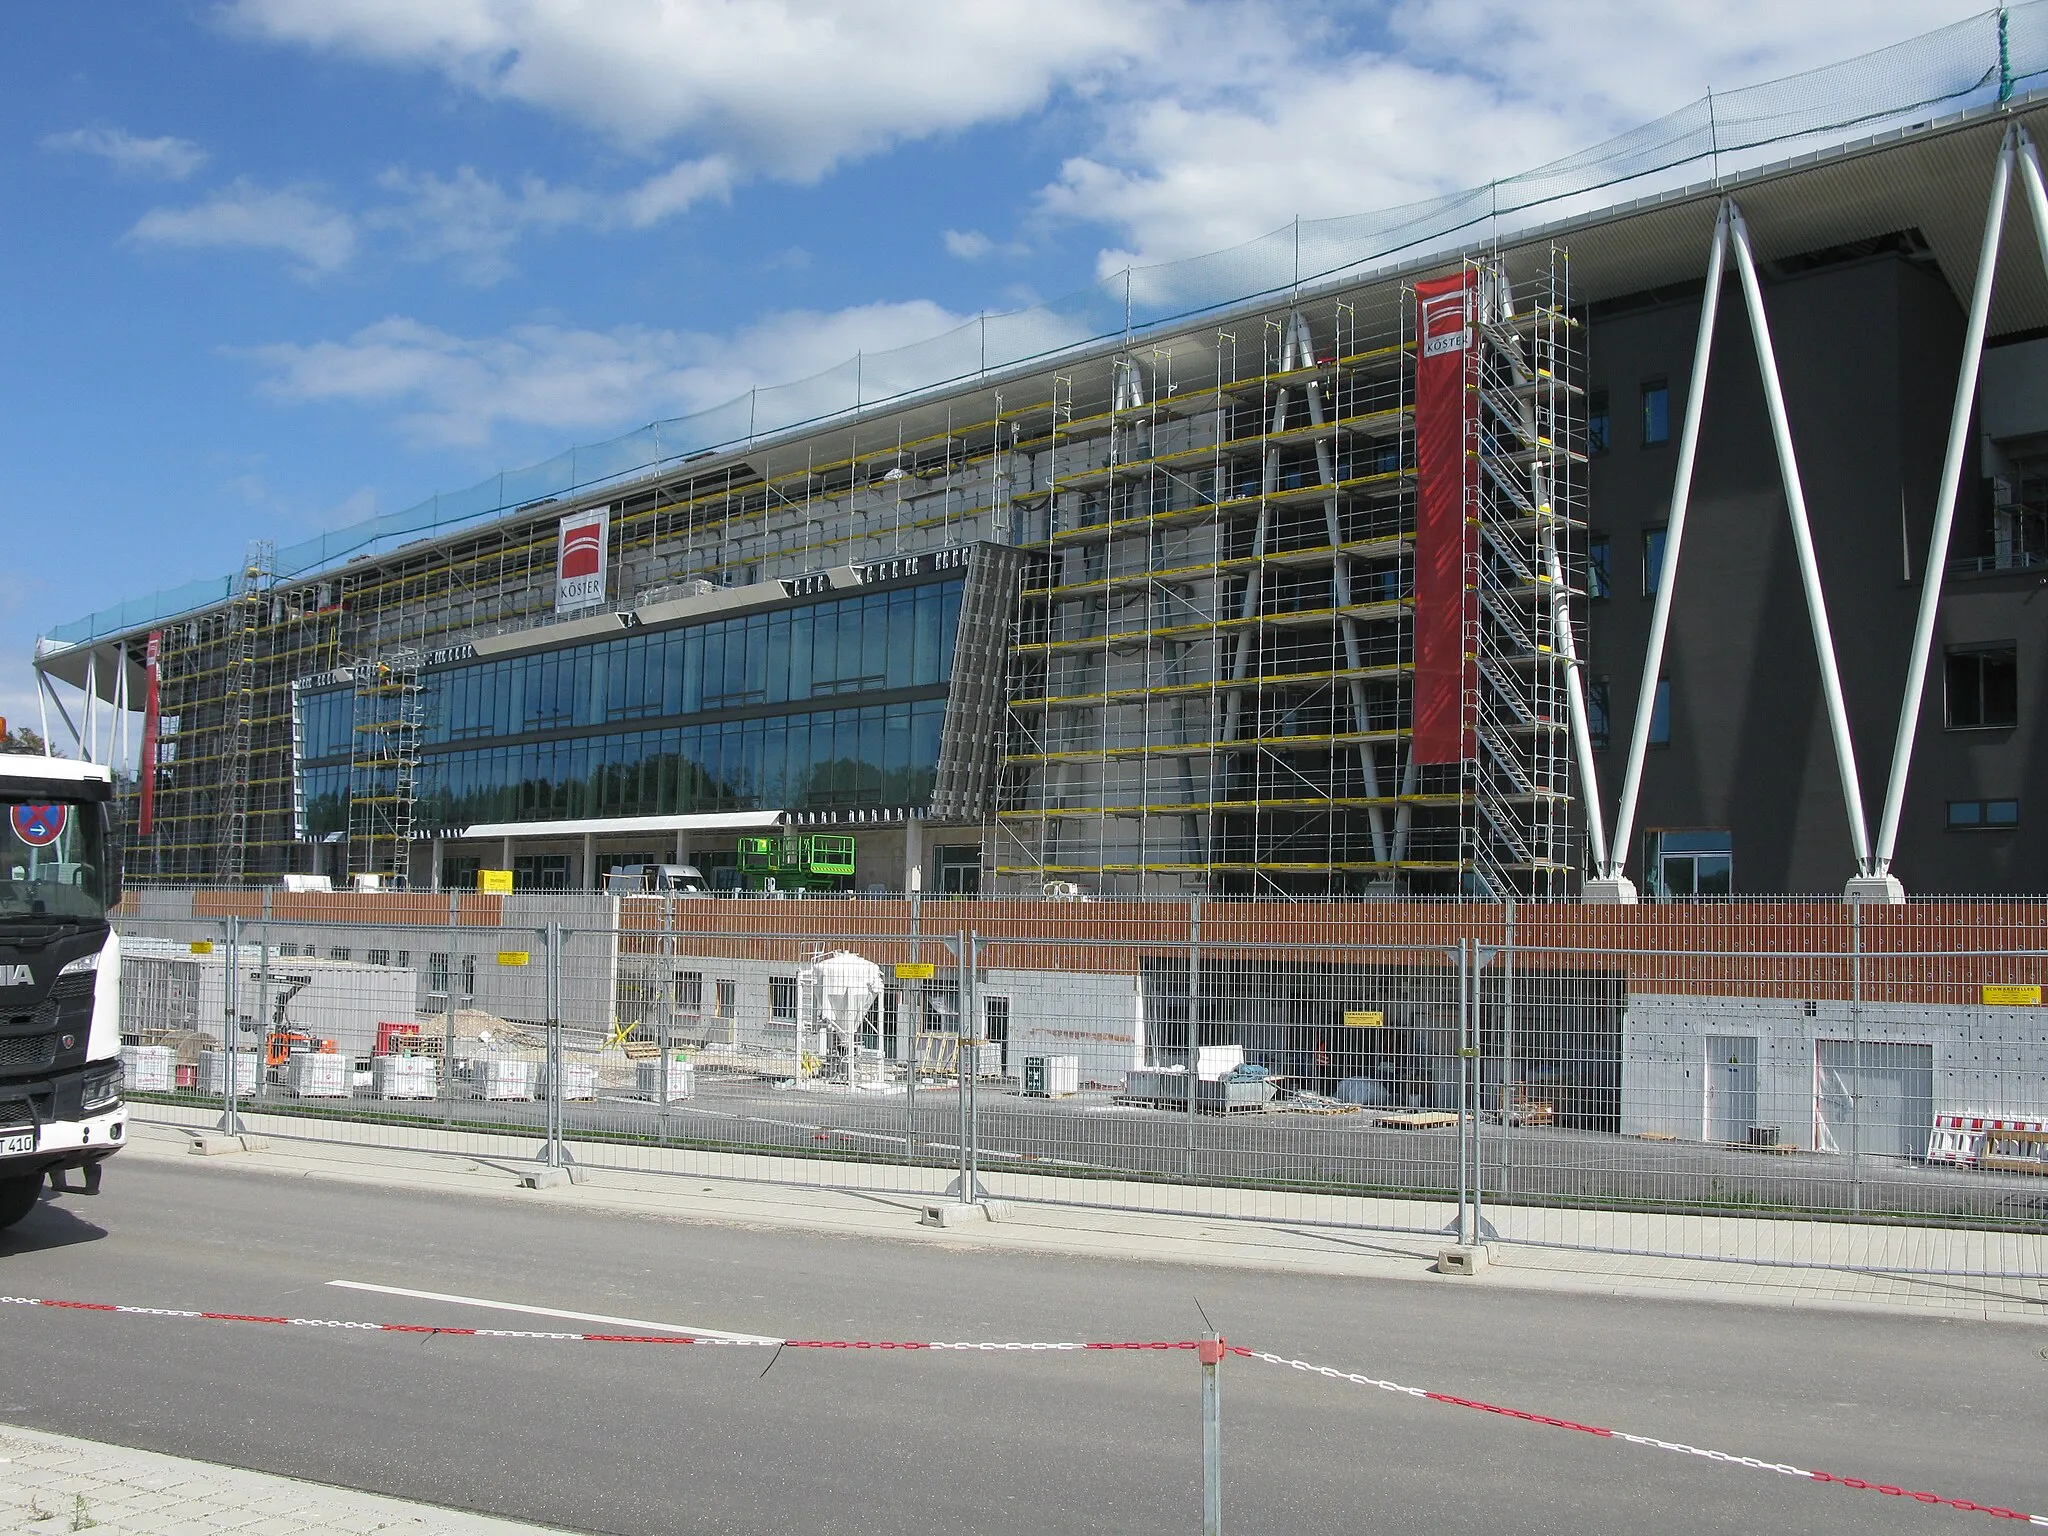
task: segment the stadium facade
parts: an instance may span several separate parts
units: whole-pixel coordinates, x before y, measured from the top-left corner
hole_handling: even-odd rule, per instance
[[[192,883],[364,874],[437,890],[510,868],[522,888],[589,888],[618,863],[732,864],[740,836],[821,828],[857,836],[859,888],[1244,894],[1425,893],[1552,898],[1825,890],[2038,890],[2048,828],[2028,789],[2043,782],[2048,637],[2048,221],[2032,149],[2048,100],[2001,90],[2000,99],[1825,150],[1316,280],[663,463],[407,543],[288,573],[260,543],[236,580],[203,606],[66,628],[36,654],[48,704],[97,753],[126,731],[145,768],[126,798],[130,877]]]

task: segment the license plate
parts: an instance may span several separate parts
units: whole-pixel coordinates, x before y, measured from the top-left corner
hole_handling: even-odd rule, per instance
[[[32,1153],[36,1151],[37,1136],[34,1132],[0,1136],[0,1156]]]

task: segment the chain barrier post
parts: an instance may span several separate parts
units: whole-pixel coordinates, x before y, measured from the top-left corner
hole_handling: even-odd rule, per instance
[[[1197,1352],[1203,1375],[1202,1383],[1203,1536],[1220,1536],[1223,1530],[1222,1511],[1220,1375],[1220,1366],[1225,1353],[1224,1339],[1219,1333],[1212,1331],[1202,1335]]]
[[[240,920],[239,915],[230,915],[225,921],[225,946],[223,1046],[223,1111],[219,1129],[227,1136],[241,1135],[236,1101],[238,1045],[240,1032],[239,977]]]

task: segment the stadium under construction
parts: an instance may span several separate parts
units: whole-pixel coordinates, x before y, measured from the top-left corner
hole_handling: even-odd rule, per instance
[[[49,723],[92,754],[142,765],[123,797],[131,880],[273,883],[286,872],[454,889],[502,868],[523,888],[591,888],[619,864],[733,868],[742,836],[853,833],[859,889],[1273,895],[1389,893],[1607,899],[1783,890],[2031,890],[2047,847],[2020,807],[2036,763],[2048,623],[2030,603],[2048,556],[2048,207],[2033,146],[2048,109],[2015,59],[2048,54],[2048,23],[2027,6],[1995,18],[2005,72],[1945,60],[1957,82],[1871,112],[1860,98],[1735,156],[1721,97],[1712,164],[1687,152],[1644,165],[1642,183],[1587,172],[1523,203],[1380,223],[1354,260],[1330,227],[1296,227],[1292,273],[1215,298],[1198,262],[1124,277],[1125,322],[989,353],[931,383],[857,363],[851,404],[775,423],[750,396],[743,430],[654,432],[653,450],[501,489],[482,514],[375,525],[313,559],[257,542],[229,582],[125,605],[46,635],[35,657]]]

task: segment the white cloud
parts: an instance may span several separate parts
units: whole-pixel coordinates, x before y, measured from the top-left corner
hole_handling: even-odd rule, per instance
[[[778,312],[726,337],[632,326],[599,331],[544,324],[518,325],[496,335],[467,338],[407,317],[389,317],[338,341],[267,346],[246,352],[268,371],[264,389],[277,398],[297,402],[340,402],[397,410],[400,428],[421,443],[481,447],[502,427],[585,434],[616,430],[656,416],[684,414],[730,401],[763,377],[801,380],[852,358],[857,351],[889,349],[930,337],[966,323],[934,303],[921,300],[862,306],[830,313]],[[817,410],[850,402],[850,387],[838,383],[817,387]],[[811,398],[801,387],[778,401],[791,409]]]
[[[583,190],[550,186],[540,178],[526,177],[511,191],[464,165],[451,178],[397,166],[379,176],[378,186],[401,200],[366,212],[363,222],[370,227],[399,233],[414,260],[449,260],[463,279],[483,287],[500,280],[512,270],[506,254],[528,230],[551,230],[600,218],[603,200]]]
[[[961,231],[948,228],[943,234],[943,243],[948,254],[963,260],[973,261],[984,258],[995,249],[995,243],[990,237],[978,230]]]
[[[646,150],[685,137],[741,172],[811,180],[843,161],[904,141],[1026,115],[1064,83],[1087,88],[1157,47],[1187,0],[1038,0],[1030,6],[957,0],[900,0],[888,5],[848,5],[820,0],[472,0],[229,0],[224,12],[233,24],[266,39],[403,66],[431,68],[467,92],[526,104]]]
[[[1385,32],[1364,44],[1341,31],[1336,8],[1247,2],[1210,8],[1176,40],[1174,57],[1118,81],[1119,93],[1096,102],[1094,143],[1066,163],[1040,196],[1040,216],[1107,226],[1119,243],[1097,260],[1104,272],[1233,245],[1284,225],[1296,215],[1312,218],[1375,211],[1526,170],[1720,90],[1775,78],[1892,43],[1980,11],[1980,0],[1861,0],[1788,6],[1777,0],[1683,0],[1647,12],[1636,0],[1562,0],[1535,6],[1501,0],[1398,0],[1384,12]],[[1228,22],[1231,68],[1203,75],[1174,61],[1220,45],[1216,27]]]
[[[265,189],[242,177],[198,203],[184,208],[159,207],[148,212],[130,229],[129,238],[138,242],[186,248],[241,248],[279,251],[298,259],[303,276],[330,274],[346,265],[354,253],[357,235],[353,219],[304,188]]]
[[[116,127],[97,126],[46,135],[39,143],[47,150],[95,155],[106,160],[123,172],[176,181],[186,179],[207,162],[208,154],[191,140],[168,136],[142,138]]]

